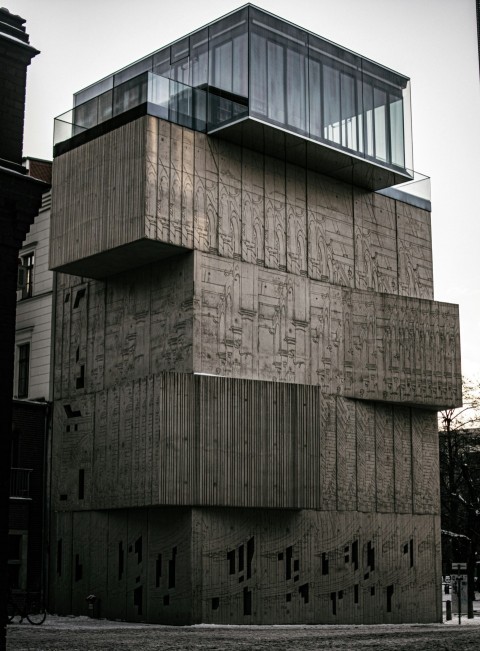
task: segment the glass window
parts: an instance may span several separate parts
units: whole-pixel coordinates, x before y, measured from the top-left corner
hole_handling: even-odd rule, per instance
[[[410,120],[407,78],[293,25],[251,5],[247,5],[122,70],[76,95],[75,122],[78,133],[146,101],[146,78],[149,71],[183,85],[168,88],[174,96],[165,98],[166,87],[151,77],[150,97],[159,97],[154,114],[188,125],[196,124],[203,130],[208,115],[208,130],[240,119],[248,115],[323,142],[399,168],[410,165]],[[187,87],[208,91],[204,96],[189,92]],[[92,101],[80,105],[79,98]]]
[[[153,56],[153,61],[152,70],[155,74],[167,77],[171,76],[170,75],[170,46],[157,52]]]
[[[153,61],[153,57],[149,56],[134,63],[123,69],[114,75],[113,86],[115,87],[137,77],[142,73],[147,72],[152,70]]]
[[[220,44],[214,48],[212,53],[213,73],[213,85],[218,88],[226,91],[233,92],[232,61],[233,63],[233,47],[232,42],[226,42]]]
[[[368,83],[363,83],[363,100],[365,121],[364,128],[365,132],[366,154],[372,157],[374,156],[374,133],[373,110],[373,89],[372,85]]]
[[[29,373],[30,351],[30,343],[25,343],[18,346],[18,366],[17,389],[17,398],[25,398],[28,396],[29,382]]]
[[[267,50],[267,68],[266,73],[268,86],[267,91],[267,114],[269,118],[283,124],[286,122],[285,108],[285,98],[287,94],[285,84],[284,53],[284,47],[274,42],[268,41]]]
[[[250,104],[252,113],[288,127],[293,131],[308,134],[308,106],[307,95],[308,61],[306,45],[306,32],[250,6],[251,52],[250,59],[251,91]]]
[[[86,88],[74,94],[74,106],[78,106],[103,93],[113,88],[113,75],[110,76],[97,82]]]
[[[114,89],[113,114],[118,115],[147,101],[147,87],[148,73],[145,73],[120,85]]]
[[[35,257],[35,252],[31,252],[26,255],[22,257],[22,265],[25,269],[25,282],[24,286],[22,290],[22,298],[30,298],[33,294],[34,275]]]
[[[287,124],[300,132],[307,132],[307,109],[306,94],[307,62],[304,54],[289,48],[287,50],[287,69],[286,82],[285,87],[289,91],[285,93],[287,98]]]
[[[233,78],[233,93],[242,97],[248,97],[248,37],[246,32],[235,37],[233,41],[232,80]]]
[[[404,134],[403,128],[404,123],[403,114],[403,99],[394,97],[390,96],[390,123],[391,145],[391,163],[403,168],[405,165],[405,157]]]
[[[171,45],[170,52],[171,65],[178,61],[189,57],[190,53],[190,39],[188,36]]]
[[[324,125],[324,138],[335,143],[341,144],[340,119],[340,72],[328,65],[323,65],[323,100],[325,120]]]
[[[190,80],[190,67],[188,58],[177,62],[171,66],[170,73],[170,78],[183,84],[188,85]]]
[[[375,125],[374,129],[375,135],[375,157],[380,160],[386,162],[387,160],[387,145],[386,122],[386,93],[380,89],[374,88],[374,119]]]
[[[187,85],[190,83],[190,41],[189,36],[171,45],[170,52],[170,78]]]
[[[356,109],[355,86],[355,78],[349,74],[341,73],[341,83],[340,88],[342,123],[342,145],[353,150],[357,150],[357,126]]]
[[[250,76],[250,106],[252,113],[256,113],[260,116],[267,116],[267,42],[264,36],[254,33],[251,36],[251,48],[252,70]]]
[[[191,35],[190,40],[190,58],[191,79],[189,83],[195,87],[205,87],[208,83],[208,28],[205,28]]]
[[[248,89],[248,46],[247,24],[248,7],[236,12],[213,24],[209,28],[209,85],[211,90],[224,91],[240,97],[247,97]]]
[[[113,111],[113,91],[109,90],[98,97],[97,117],[98,123],[100,123],[111,118]]]
[[[321,83],[321,64],[317,61],[310,59],[309,62],[309,128],[311,137],[316,138],[322,138],[322,120]]]
[[[83,129],[88,129],[98,124],[98,118],[97,114],[98,106],[98,96],[78,106],[74,110],[74,125]]]
[[[358,127],[357,131],[358,139],[358,150],[360,153],[364,153],[364,114],[361,107],[363,107],[363,88],[361,80],[357,79],[357,107],[358,113],[357,117],[358,121]]]

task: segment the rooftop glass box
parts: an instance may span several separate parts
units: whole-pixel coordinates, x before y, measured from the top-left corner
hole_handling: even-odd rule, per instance
[[[221,18],[75,94],[74,109],[56,119],[55,137],[56,155],[140,114],[148,113],[295,162],[372,190],[387,187],[413,179],[410,98],[410,83],[408,78],[249,4]]]

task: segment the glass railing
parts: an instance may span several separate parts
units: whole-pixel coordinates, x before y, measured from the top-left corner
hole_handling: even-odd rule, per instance
[[[231,123],[248,115],[248,106],[217,95],[150,72],[146,72],[115,87],[73,108],[56,118],[54,122],[54,145],[69,139],[129,110],[147,104],[147,113],[198,131],[206,132]]]
[[[396,198],[402,199],[401,195],[418,199],[422,201],[429,202],[431,201],[431,178],[418,172],[413,172],[413,179],[409,181],[378,191],[379,193]]]
[[[196,88],[151,72],[144,72],[69,110],[55,119],[54,128],[54,145],[66,141],[130,110],[143,105],[146,109],[146,113],[201,132],[211,133],[243,119],[249,115],[249,106],[245,103],[240,103],[223,96],[212,90]],[[406,195],[430,202],[430,179],[422,174],[412,173],[413,179],[382,191],[389,196]]]

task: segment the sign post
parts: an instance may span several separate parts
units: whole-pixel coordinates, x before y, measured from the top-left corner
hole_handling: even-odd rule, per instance
[[[461,625],[461,603],[462,583],[464,578],[462,573],[465,573],[467,569],[467,563],[452,563],[452,574],[457,574],[457,586],[458,608],[458,621]]]

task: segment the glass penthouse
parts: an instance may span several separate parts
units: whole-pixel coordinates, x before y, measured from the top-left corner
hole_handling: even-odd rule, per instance
[[[56,155],[144,114],[150,114],[269,153],[372,190],[384,188],[413,179],[409,79],[397,73],[251,5],[246,5],[77,93],[74,99],[74,109],[56,119],[55,135]]]

